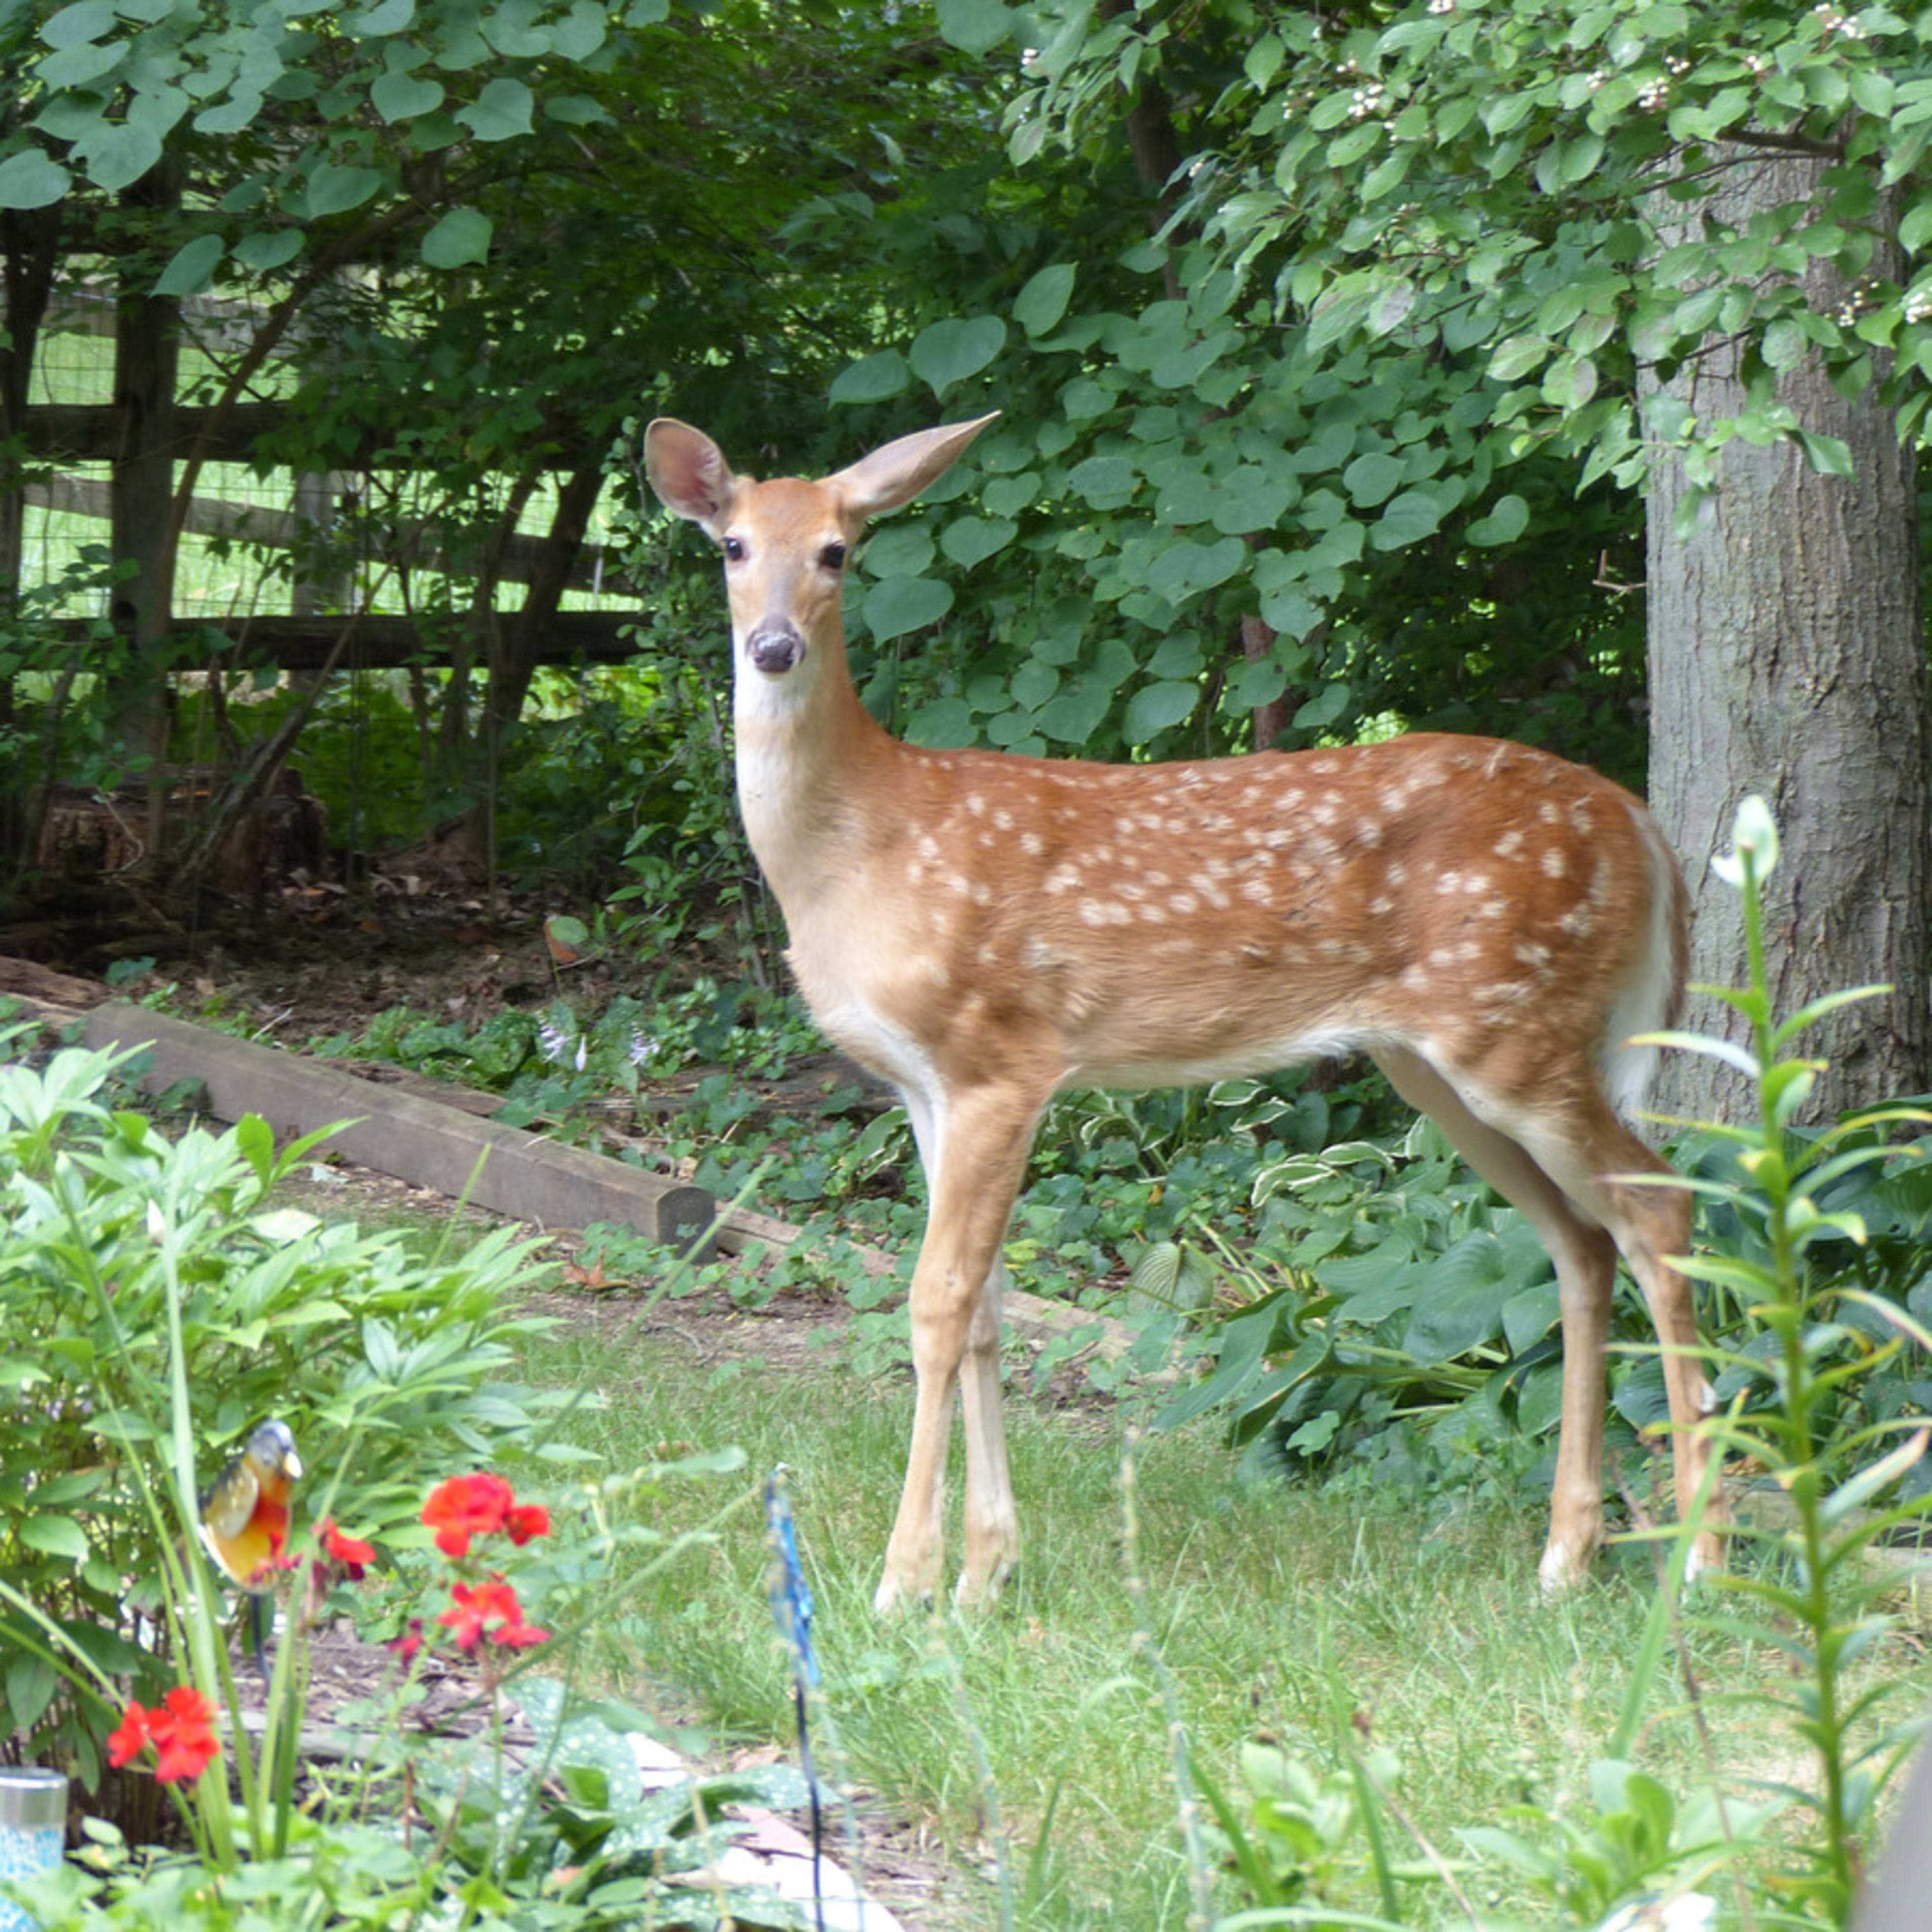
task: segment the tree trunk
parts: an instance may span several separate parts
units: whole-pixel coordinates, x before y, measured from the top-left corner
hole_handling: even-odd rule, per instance
[[[1716,500],[1688,538],[1674,528],[1686,481],[1680,460],[1659,466],[1648,501],[1648,608],[1652,804],[1684,860],[1696,908],[1692,980],[1730,987],[1744,982],[1738,895],[1712,872],[1711,858],[1729,850],[1733,812],[1747,793],[1763,795],[1780,823],[1782,858],[1766,891],[1766,933],[1775,1010],[1780,1017],[1831,989],[1883,980],[1893,992],[1833,1016],[1803,1038],[1796,1050],[1831,1060],[1814,1106],[1826,1115],[1932,1086],[1932,1016],[1928,1009],[1928,723],[1914,459],[1872,388],[1848,402],[1814,365],[1789,373],[1783,393],[1808,430],[1842,439],[1852,451],[1850,477],[1818,475],[1795,442],[1726,446]],[[1737,1120],[1753,1103],[1736,1074],[1708,1058],[1668,1055],[1658,1104],[1679,1116]],[[1748,166],[1702,212],[1740,228],[1754,212],[1811,196],[1818,164],[1783,158]],[[1743,409],[1735,350],[1716,340],[1673,385],[1703,424]],[[1695,1030],[1738,1036],[1738,1018],[1716,1000],[1700,995],[1685,1021]],[[1835,274],[1814,268],[1806,293],[1813,310],[1828,314],[1844,296]]]

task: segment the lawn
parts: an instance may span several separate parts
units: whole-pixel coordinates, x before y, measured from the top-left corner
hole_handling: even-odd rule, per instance
[[[572,1430],[618,1468],[686,1449],[741,1446],[752,1478],[737,1496],[712,1484],[670,1492],[665,1530],[715,1530],[715,1540],[638,1589],[622,1623],[596,1635],[593,1674],[740,1745],[792,1738],[789,1680],[766,1596],[767,1556],[754,1480],[778,1463],[788,1468],[826,1672],[824,1754],[836,1776],[943,1849],[952,1876],[925,1924],[965,1928],[1010,1922],[1044,1931],[1183,1926],[1204,1856],[1219,1911],[1245,1903],[1211,1826],[1189,1855],[1168,1722],[1178,1720],[1198,1772],[1243,1806],[1244,1747],[1272,1744],[1327,1780],[1309,1874],[1342,1907],[1383,1910],[1346,1773],[1366,1746],[1384,1748],[1400,1768],[1379,1815],[1392,1865],[1421,1874],[1446,1861],[1469,1905],[1522,1925],[1572,1922],[1502,1862],[1474,1858],[1460,1834],[1528,1804],[1587,1829],[1592,1770],[1616,1735],[1655,1594],[1647,1550],[1611,1551],[1592,1585],[1550,1605],[1538,1597],[1542,1499],[1514,1480],[1492,1496],[1423,1495],[1384,1484],[1243,1486],[1232,1454],[1208,1427],[1150,1436],[1135,1429],[1136,1404],[1011,1405],[1014,1474],[1028,1543],[1025,1564],[992,1612],[878,1621],[869,1604],[897,1492],[910,1379],[864,1377],[848,1366],[746,1364],[662,1305],[644,1320],[607,1301],[540,1345],[530,1371],[597,1396]],[[1631,1755],[1680,1800],[1712,1776],[1738,1794],[1767,1778],[1810,1782],[1804,1750],[1761,1696],[1789,1693],[1788,1660],[1773,1649],[1700,1631],[1686,1642],[1702,1695],[1694,1712],[1680,1670],[1666,1664],[1642,1706]],[[1440,1876],[1396,1882],[1406,1923],[1469,1922]],[[1916,1643],[1897,1636],[1865,1660],[1860,1686],[1918,1672]],[[1126,1532],[1121,1466],[1132,1454],[1135,1532]]]

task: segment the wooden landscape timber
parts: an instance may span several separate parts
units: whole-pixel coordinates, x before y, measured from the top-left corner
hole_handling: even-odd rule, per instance
[[[140,1084],[154,1094],[192,1081],[206,1090],[208,1112],[230,1122],[251,1112],[264,1118],[280,1138],[338,1126],[326,1144],[346,1160],[488,1210],[548,1228],[582,1228],[597,1221],[625,1222],[654,1239],[704,1256],[710,1249],[716,1202],[706,1190],[484,1118],[421,1094],[363,1079],[341,1066],[243,1040],[118,1001],[94,1007],[83,1024],[89,1046],[148,1046],[152,1058]]]
[[[485,1118],[500,1104],[500,1096],[435,1082],[404,1070],[317,1060],[244,1040],[122,1002],[103,1000],[99,986],[21,960],[0,957],[0,993],[14,996],[52,1024],[80,1022],[90,1047],[153,1043],[154,1061],[142,1084],[155,1094],[184,1080],[201,1083],[211,1116],[231,1123],[249,1112],[262,1115],[281,1137],[352,1120],[325,1144],[328,1151],[388,1176],[549,1230],[580,1230],[595,1221],[618,1221],[668,1243],[688,1240],[692,1228],[705,1232],[700,1257],[712,1249],[733,1257],[789,1249],[806,1238],[806,1229],[740,1205],[720,1210],[708,1192],[590,1150],[568,1147]],[[1016,1334],[1033,1342],[1077,1337],[1108,1360],[1125,1354],[1134,1334],[1119,1320],[1014,1289],[1006,1298],[1005,1317]],[[893,1274],[898,1263],[882,1250],[854,1244],[860,1263],[876,1276]]]

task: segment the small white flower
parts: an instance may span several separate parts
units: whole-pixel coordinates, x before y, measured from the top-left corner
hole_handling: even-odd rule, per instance
[[[1638,1900],[1623,1906],[1600,1924],[1597,1932],[1707,1932],[1716,1924],[1716,1900],[1702,1893],[1690,1892],[1661,1900],[1653,1898]]]
[[[1742,855],[1750,854],[1754,877],[1761,882],[1773,869],[1778,857],[1778,836],[1775,821],[1765,800],[1753,794],[1740,802],[1734,817],[1732,852],[1712,858],[1712,868],[1722,880],[1735,886],[1742,885],[1744,874]]]

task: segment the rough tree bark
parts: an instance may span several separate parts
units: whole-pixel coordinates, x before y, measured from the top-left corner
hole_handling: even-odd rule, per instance
[[[1766,892],[1767,930],[1777,1009],[1784,1014],[1828,989],[1882,980],[1894,986],[1889,998],[1844,1010],[1806,1036],[1800,1049],[1832,1061],[1814,1106],[1828,1113],[1932,1087],[1932,1013],[1928,1013],[1928,736],[1914,460],[1871,389],[1847,401],[1814,365],[1793,372],[1784,392],[1807,430],[1843,439],[1852,454],[1850,477],[1818,475],[1793,442],[1727,446],[1714,510],[1687,539],[1674,532],[1685,475],[1675,460],[1655,476],[1648,504],[1648,605],[1652,805],[1684,860],[1696,906],[1692,979],[1727,986],[1743,983],[1744,950],[1737,895],[1711,872],[1711,857],[1727,850],[1736,804],[1750,791],[1766,797],[1779,821],[1783,856]],[[1752,213],[1810,197],[1820,163],[1781,158],[1744,165],[1709,212],[1726,224],[1743,227]],[[1668,1055],[1658,1104],[1680,1116],[1734,1119],[1749,1102],[1736,1076],[1707,1058]],[[1735,349],[1717,340],[1673,385],[1706,423],[1743,406]],[[1696,1030],[1737,1035],[1741,1028],[1727,1007],[1702,996],[1686,1020]],[[1846,295],[1834,274],[1815,268],[1806,292],[1814,309],[1829,313]]]

